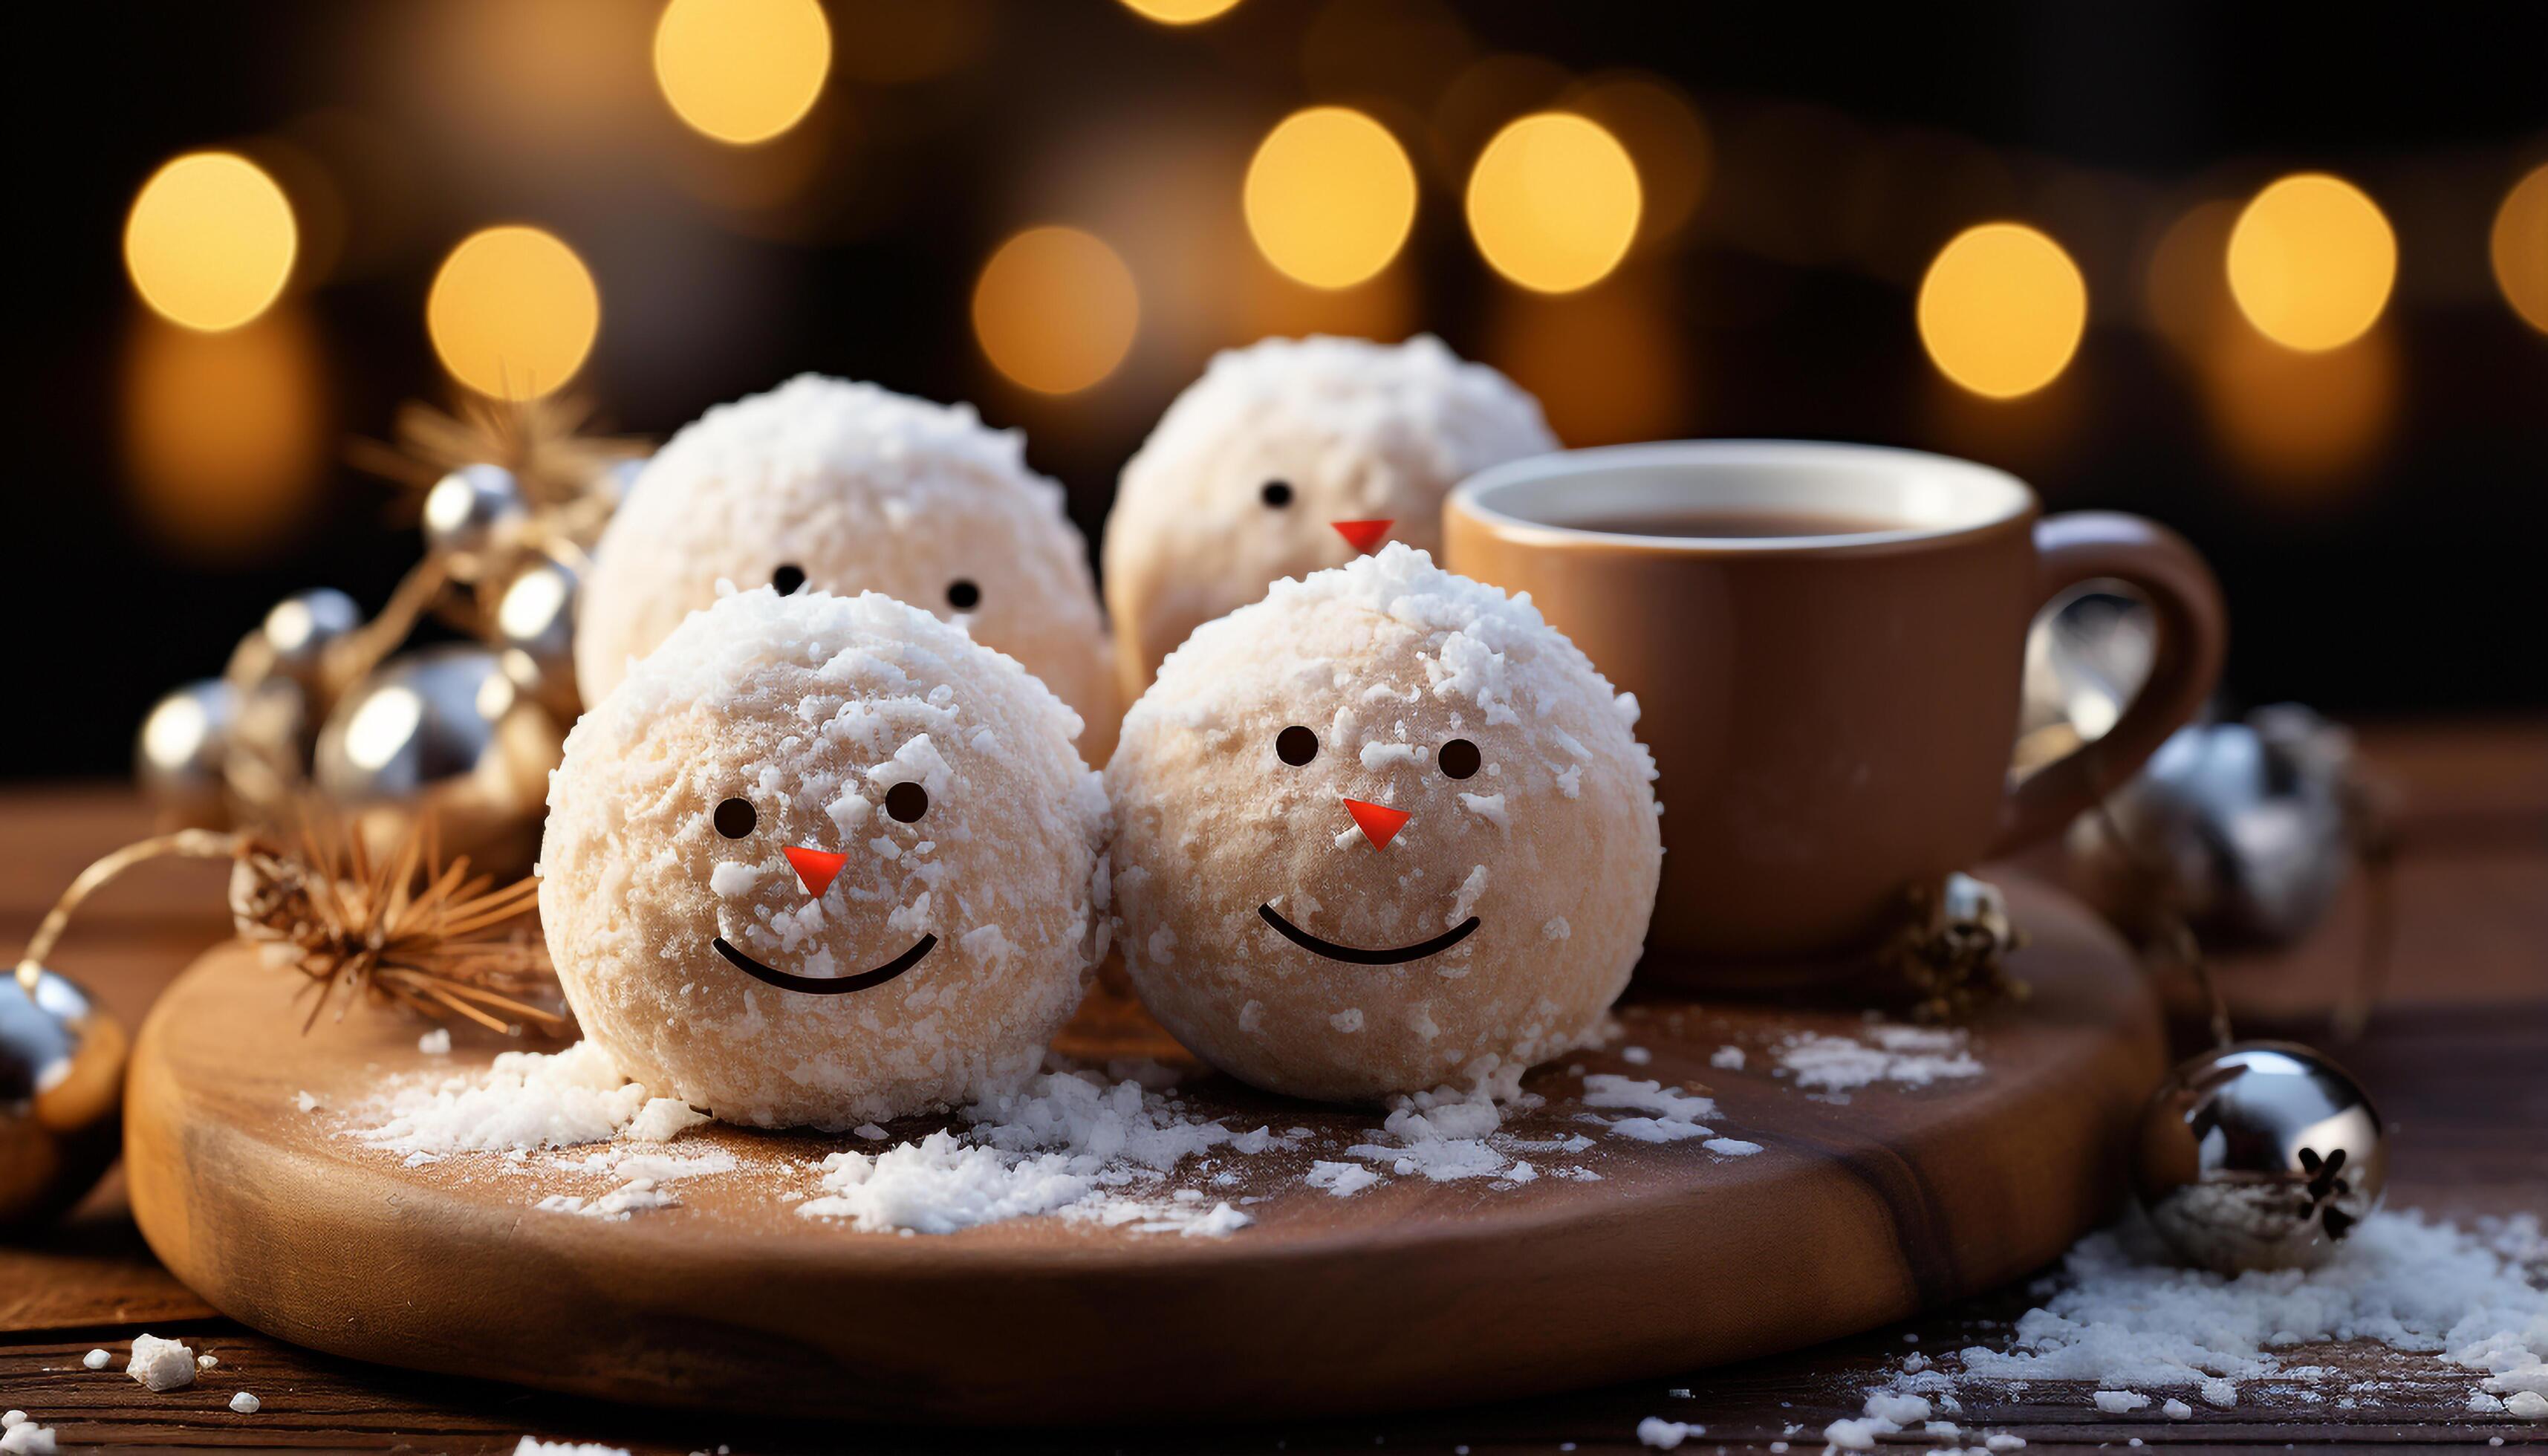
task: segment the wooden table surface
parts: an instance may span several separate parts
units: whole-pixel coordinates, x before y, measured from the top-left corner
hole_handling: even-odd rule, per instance
[[[1778,1358],[1553,1398],[1378,1419],[1292,1421],[1269,1410],[1260,1422],[1182,1430],[977,1432],[784,1423],[605,1406],[319,1357],[250,1332],[205,1306],[157,1265],[134,1228],[115,1175],[53,1231],[0,1247],[0,1407],[23,1408],[55,1428],[63,1447],[508,1452],[523,1434],[659,1451],[1046,1449],[1100,1452],[1640,1451],[1636,1424],[1647,1415],[1706,1425],[1682,1451],[1818,1449],[1825,1423],[1858,1412],[1864,1388],[1909,1343],[1960,1348],[1984,1320],[2008,1320],[2030,1305],[2023,1285],[1884,1330]],[[2389,1205],[2455,1219],[2548,1209],[2548,722],[2496,722],[2367,727],[2366,757],[2400,791],[2396,960],[2366,1036],[2337,1052],[2373,1093],[2396,1129]],[[2467,1413],[2468,1378],[2424,1358],[2336,1345],[2292,1354],[2386,1383],[2354,1410],[2280,1409],[2251,1400],[2177,1422],[2102,1415],[2079,1388],[2039,1381],[2018,1399],[1965,1398],[1964,1429],[2012,1430],[2036,1451],[2122,1447],[2133,1437],[2172,1450],[2258,1450],[2291,1444],[2383,1449],[2548,1444],[2548,1425]],[[146,867],[93,899],[53,962],[134,1027],[170,976],[226,931],[220,866],[172,864]],[[0,793],[0,944],[18,946],[66,879],[93,857],[148,831],[147,813],[119,787],[74,786]],[[2317,937],[2292,951],[2227,961],[2224,973],[2243,1034],[2324,1039],[2326,1013],[2354,963],[2365,909],[2356,883]],[[126,1345],[140,1331],[181,1337],[222,1364],[190,1389],[154,1396],[120,1373]],[[118,1357],[106,1373],[81,1369],[80,1355],[103,1345]],[[240,1388],[265,1402],[251,1417],[225,1409]],[[346,1278],[361,1278],[362,1250],[345,1250]],[[2188,1046],[2201,1035],[2190,1014],[2177,1030]],[[2170,987],[2170,1004],[2192,1011],[2183,987]]]

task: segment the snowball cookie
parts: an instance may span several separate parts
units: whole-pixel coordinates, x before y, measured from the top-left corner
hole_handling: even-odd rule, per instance
[[[1631,975],[1655,902],[1661,862],[1652,757],[1631,733],[1636,707],[1526,600],[1437,569],[1425,553],[1393,543],[1371,558],[1274,586],[1264,600],[1198,628],[1130,711],[1106,778],[1118,835],[1111,851],[1119,945],[1143,1003],[1188,1046],[1222,1069],[1269,1091],[1343,1101],[1473,1082],[1588,1043]]]
[[[1068,742],[1075,715],[1013,660],[977,644],[957,627],[883,595],[779,594],[766,587],[728,596],[685,620],[576,724],[551,783],[538,897],[549,949],[581,1026],[628,1077],[740,1124],[837,1129],[970,1100],[1008,1087],[1039,1069],[1042,1046],[1075,1008],[1104,943],[1103,786]]]
[[[712,409],[679,433],[646,465],[597,544],[595,566],[580,597],[574,661],[583,700],[594,704],[689,612],[711,603],[721,578],[743,590],[767,584],[851,594],[873,590],[964,624],[977,640],[1017,658],[1082,716],[1082,753],[1102,765],[1120,710],[1085,539],[1065,517],[1061,488],[1025,466],[1021,434],[985,428],[970,406],[944,407],[864,384],[805,374],[771,392]]]
[[[1491,367],[1464,363],[1427,334],[1395,346],[1348,338],[1272,339],[1216,356],[1204,376],[1178,398],[1123,472],[1104,537],[1107,601],[1119,635],[1116,665],[1127,703],[1146,686],[1162,658],[1202,623],[1257,599],[1270,583],[1345,562],[1387,536],[1429,551],[1439,549],[1441,503],[1451,486],[1489,465],[1558,449],[1536,401]]]

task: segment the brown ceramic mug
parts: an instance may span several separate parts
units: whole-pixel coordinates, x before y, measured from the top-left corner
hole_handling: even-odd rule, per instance
[[[2179,536],[2140,517],[2096,511],[2042,517],[2035,494],[2014,476],[1970,462],[1901,449],[1803,442],[1703,440],[1592,449],[1511,462],[1464,482],[1445,502],[1445,563],[1456,572],[1522,592],[1643,707],[1637,730],[1658,761],[1666,858],[1647,960],[1656,971],[1731,977],[1743,962],[1862,949],[1902,921],[1909,891],[2054,833],[2127,775],[2198,709],[2220,672],[2225,615],[2210,570]],[[2159,626],[2152,670],[2140,692],[2106,736],[2013,784],[2025,638],[2035,612],[2074,584],[2116,578],[2148,596]]]

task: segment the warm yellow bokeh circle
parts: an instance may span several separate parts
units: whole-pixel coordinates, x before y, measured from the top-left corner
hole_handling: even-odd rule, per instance
[[[1367,115],[1341,107],[1318,107],[1293,114],[1273,129],[1252,157],[1243,186],[1243,211],[1252,237],[1267,260],[1288,276],[1317,288],[1337,289],[1361,283],[1389,265],[1409,236],[1416,205],[1416,177],[1407,153],[1387,130]]]
[[[832,36],[823,11],[816,0],[671,0],[658,20],[653,58],[660,86],[673,110],[692,128],[717,140],[739,145],[765,141],[787,131],[803,118],[818,98],[832,61]]]
[[[1467,219],[1481,252],[1498,272],[1521,286],[1545,293],[1571,293],[1599,281],[1616,267],[1635,238],[1642,206],[1642,192],[1635,166],[1624,146],[1597,123],[1571,113],[1551,112],[1528,115],[1506,126],[1487,144],[1473,171],[1467,193]]]
[[[2227,252],[2228,283],[2240,311],[2264,335],[2292,348],[2316,352],[2338,347],[2360,336],[2378,319],[2392,291],[2397,269],[2397,245],[2391,227],[2375,203],[2351,183],[2330,175],[2314,173],[2283,177],[2265,188],[2246,205],[2231,232]]]
[[[2088,297],[2081,272],[2057,242],[2038,229],[2014,223],[1991,223],[1969,228],[1951,239],[1932,263],[1920,287],[1916,309],[1918,330],[1933,361],[1952,381],[1986,398],[2009,399],[2032,393],[2056,379],[2072,358],[2084,332]]]
[[[550,393],[569,381],[587,357],[598,332],[599,301],[592,275],[570,246],[544,230],[523,225],[489,228],[465,238],[444,261],[431,286],[425,311],[429,337],[444,366],[463,384],[487,396],[523,401]]]
[[[2507,194],[2499,212],[2491,233],[2491,252],[2494,271],[2502,294],[2514,312],[2534,328],[2548,333],[2548,163],[2528,172]]]
[[[1215,18],[1235,7],[1239,0],[1123,0],[1128,8],[1148,19],[1167,25],[1178,26],[1195,24]]]
[[[975,287],[970,310],[976,337],[987,358],[1003,375],[1031,390],[1055,395],[1075,393],[1099,383],[1114,371],[1131,347],[1138,321],[1138,296],[1132,273],[1121,257],[1104,240],[1075,228],[1048,226],[1027,229],[1007,240],[985,264]]]
[[[203,331],[227,330],[250,321],[272,305],[289,278],[298,247],[298,230],[290,203],[274,179],[247,159],[229,152],[198,152],[176,157],[153,174],[137,193],[127,222],[124,243],[129,273],[146,305],[174,322]]]

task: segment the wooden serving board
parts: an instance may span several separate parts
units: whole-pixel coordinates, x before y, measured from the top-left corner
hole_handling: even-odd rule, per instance
[[[542,1195],[602,1193],[615,1179],[475,1153],[411,1168],[348,1136],[389,1076],[469,1070],[504,1045],[462,1032],[450,1056],[420,1054],[414,1022],[363,1011],[301,1035],[289,978],[235,946],[209,953],[161,997],[137,1040],[129,1098],[127,1159],[134,1213],[159,1258],[214,1306],[268,1334],[345,1356],[621,1400],[813,1414],[1041,1423],[1358,1411],[1484,1400],[1655,1375],[1785,1350],[1871,1327],[2022,1275],[2049,1261],[2116,1205],[2127,1132],[2161,1069],[2162,1029],[2131,955],[2102,925],[2056,891],[2011,881],[2012,911],[2035,940],[2016,959],[2035,997],[1987,1015],[1970,1032],[1978,1077],[1812,1095],[1776,1072],[1778,1045],[1801,1032],[1862,1036],[1864,1014],[1845,998],[1705,1003],[1632,992],[1610,1046],[1540,1070],[1524,1085],[1548,1100],[1504,1130],[1545,1143],[1591,1135],[1580,1153],[1532,1155],[1542,1175],[1528,1182],[1396,1175],[1344,1198],[1304,1182],[1313,1157],[1353,1162],[1382,1116],[1275,1099],[1206,1074],[1186,1084],[1187,1111],[1240,1128],[1311,1129],[1300,1151],[1229,1159],[1236,1183],[1215,1188],[1255,1220],[1228,1237],[1192,1237],[1040,1216],[942,1235],[898,1236],[797,1215],[826,1152],[889,1143],[709,1127],[682,1136],[671,1151],[732,1150],[738,1169],[673,1185],[681,1204],[610,1221],[536,1210]],[[1618,1136],[1589,1122],[1582,1077],[1605,1071],[1658,1079],[1714,1096],[1716,1134],[1765,1145],[1748,1157]],[[1079,1054],[1174,1051],[1138,1012],[1101,999],[1072,1031]],[[947,1123],[917,1118],[890,1129],[897,1141]],[[1742,1070],[1710,1064],[1728,1044],[1747,1050]]]

